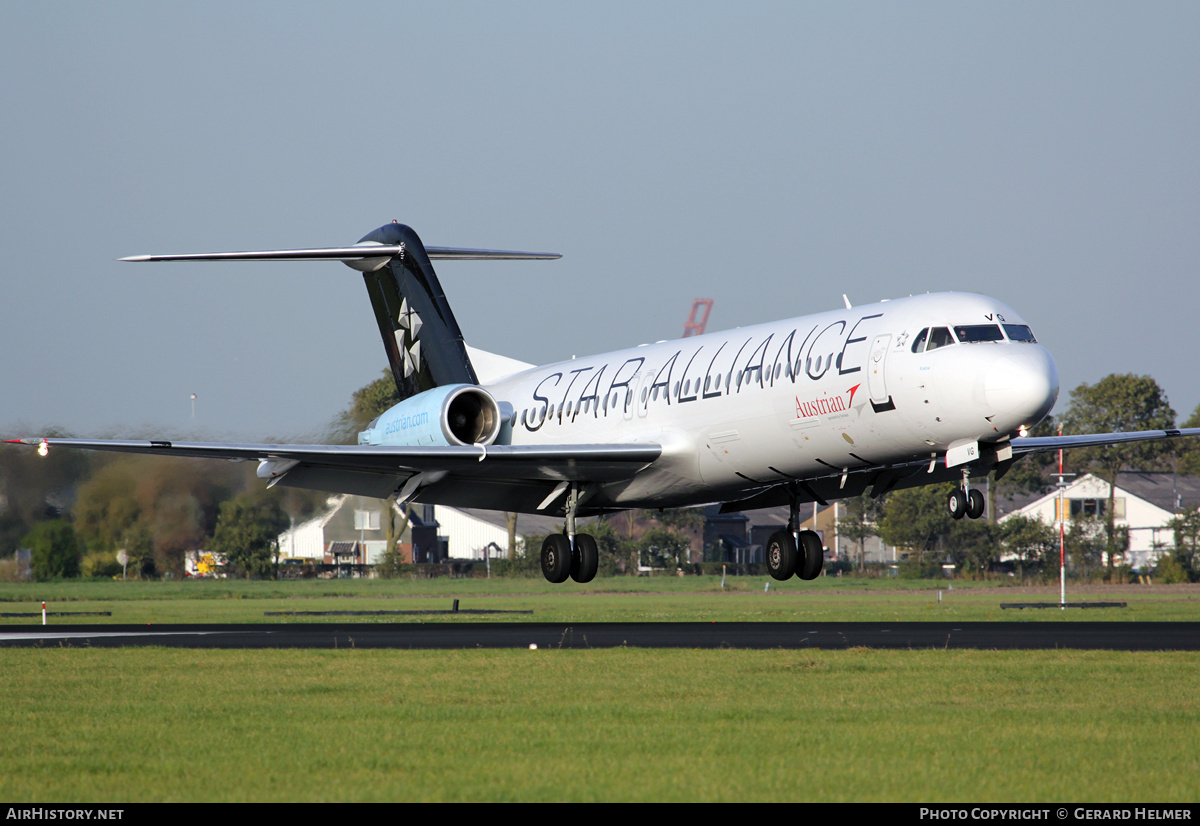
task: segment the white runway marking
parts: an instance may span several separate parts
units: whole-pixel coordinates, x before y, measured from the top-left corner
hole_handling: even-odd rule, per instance
[[[0,633],[0,641],[12,640],[90,638],[103,637],[154,636],[201,635],[244,633],[250,632],[226,631],[136,631],[90,632],[56,631],[46,632],[28,631],[15,633]]]

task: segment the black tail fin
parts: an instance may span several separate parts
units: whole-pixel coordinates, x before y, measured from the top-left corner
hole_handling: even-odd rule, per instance
[[[402,251],[377,269],[363,274],[400,399],[404,399],[437,386],[455,383],[477,384],[477,378],[464,344],[463,336],[434,271],[428,253],[416,232],[404,224],[392,223],[379,228],[363,238],[359,243],[376,243],[389,246],[402,246]]]

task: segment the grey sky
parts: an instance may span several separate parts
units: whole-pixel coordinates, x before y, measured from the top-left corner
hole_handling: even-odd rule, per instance
[[[442,262],[438,272],[470,344],[540,363],[679,335],[693,297],[715,298],[710,331],[840,306],[843,291],[857,304],[918,292],[959,289],[994,295],[1019,309],[1058,360],[1064,409],[1072,388],[1116,371],[1153,375],[1183,419],[1200,403],[1197,263],[1200,250],[1200,7],[1193,3],[411,3],[7,3],[0,4],[0,250],[0,432],[28,436],[54,423],[81,435],[185,435],[193,431],[242,439],[301,438],[318,430],[386,365],[360,275],[340,264],[119,264],[113,259],[132,254],[341,245],[394,218],[413,226],[428,244],[551,250],[565,254],[555,263]],[[189,394],[199,394],[195,425],[190,418]]]

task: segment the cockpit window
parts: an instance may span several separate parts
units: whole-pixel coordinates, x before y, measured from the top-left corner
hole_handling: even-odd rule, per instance
[[[1003,337],[999,326],[992,324],[987,325],[959,325],[954,328],[955,334],[959,341],[965,343],[972,343],[1002,341]]]
[[[955,341],[951,334],[949,329],[944,327],[931,328],[928,343],[926,347],[926,352],[942,347],[952,345]]]
[[[920,353],[924,351],[929,329],[925,328],[916,336],[911,347],[912,353]]]
[[[1005,324],[1004,329],[1010,340],[1014,341],[1036,343],[1036,340],[1030,328],[1025,325]]]

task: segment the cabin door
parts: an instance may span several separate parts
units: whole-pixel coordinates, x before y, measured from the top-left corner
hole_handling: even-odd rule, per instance
[[[875,337],[871,347],[868,364],[868,385],[871,401],[878,405],[886,404],[890,399],[885,380],[885,364],[888,347],[891,338],[890,334],[883,334]]]

